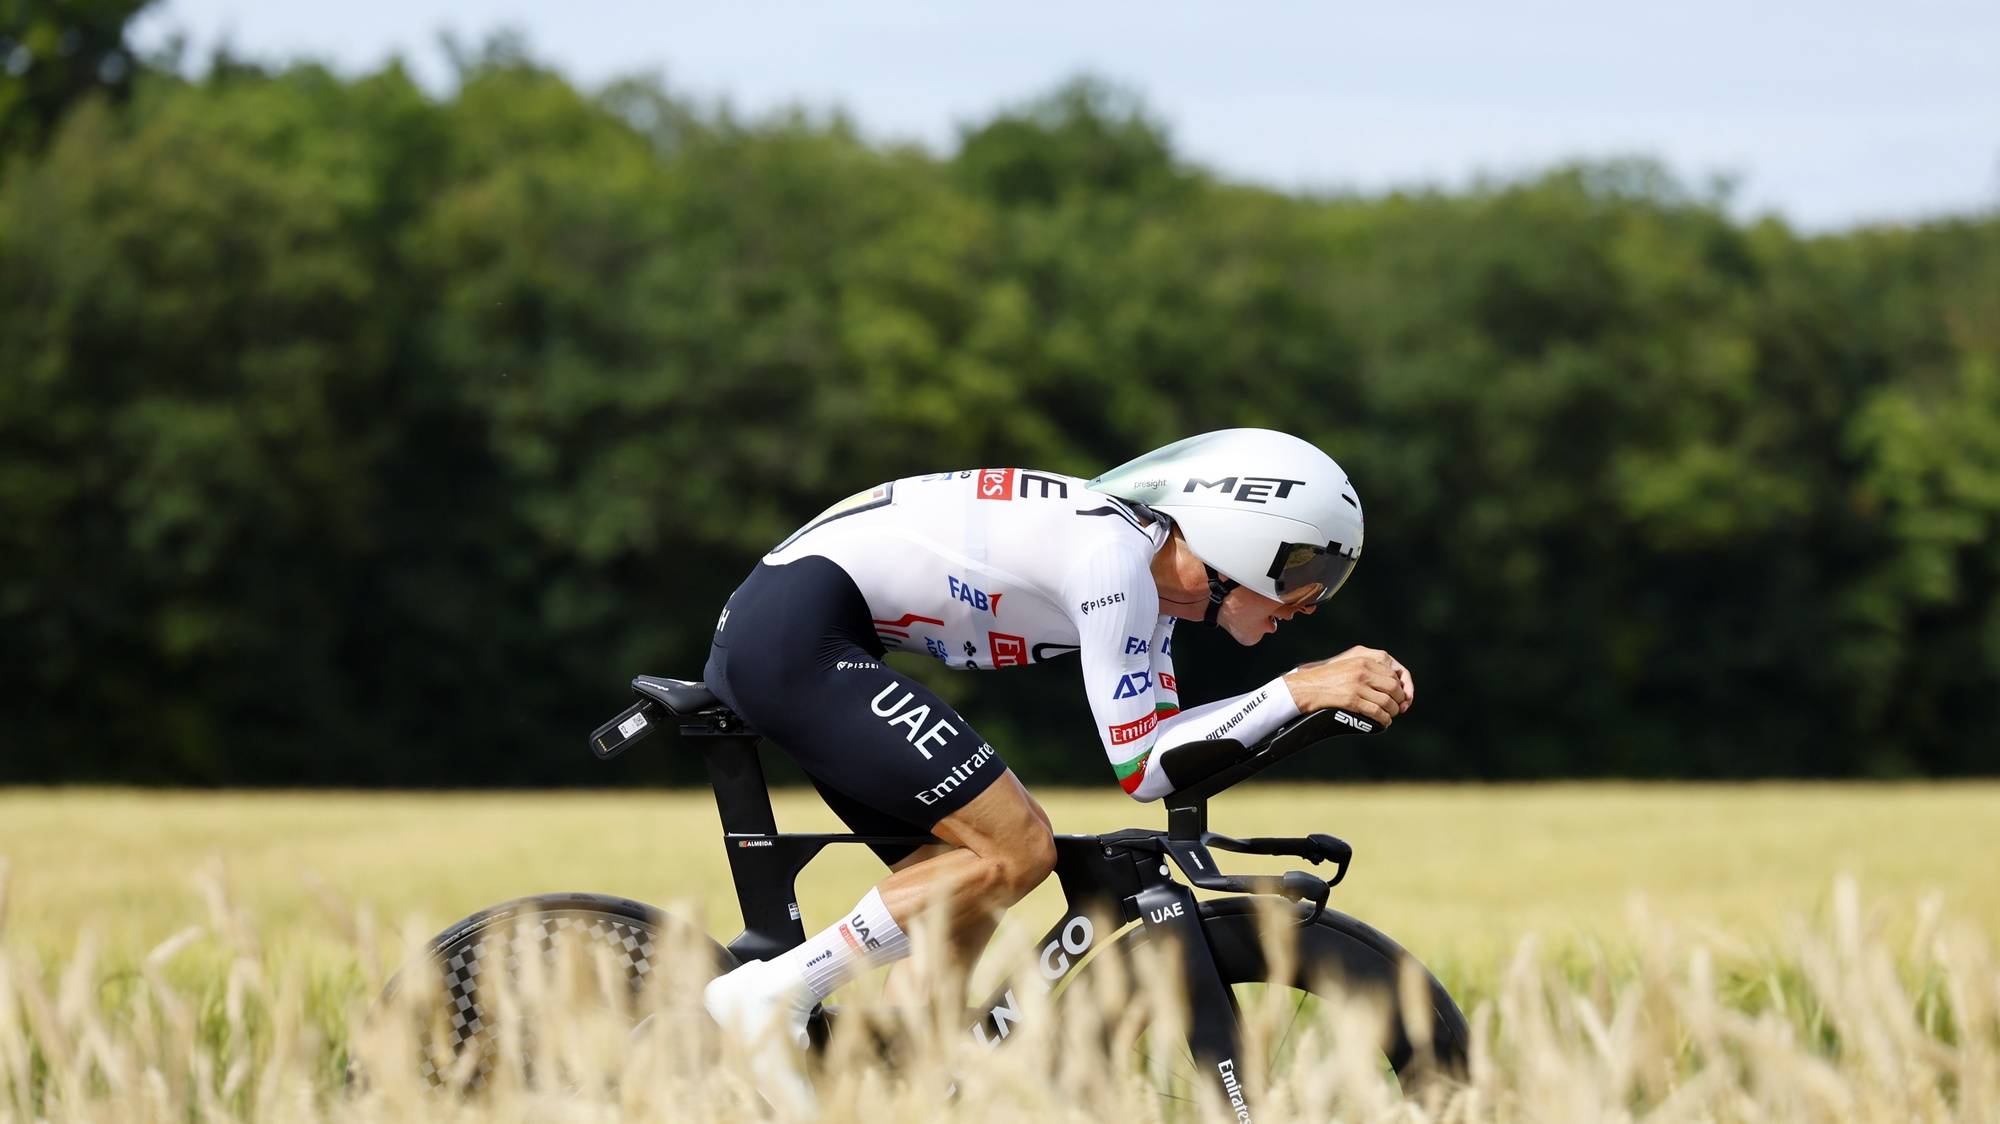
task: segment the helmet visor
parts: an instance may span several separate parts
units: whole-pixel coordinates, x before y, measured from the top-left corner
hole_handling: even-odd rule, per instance
[[[1358,561],[1358,555],[1352,556],[1339,553],[1336,544],[1284,543],[1279,546],[1267,576],[1273,579],[1283,604],[1299,607],[1319,604],[1329,599],[1347,579]]]

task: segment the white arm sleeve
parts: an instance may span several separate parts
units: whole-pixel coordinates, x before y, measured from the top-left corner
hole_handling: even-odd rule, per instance
[[[1301,713],[1281,676],[1248,693],[1184,710],[1158,725],[1151,752],[1154,766],[1129,793],[1139,800],[1158,800],[1172,789],[1162,762],[1179,746],[1225,736],[1248,746],[1264,739]]]
[[[1137,800],[1157,800],[1172,788],[1157,760],[1177,746],[1211,738],[1230,737],[1247,745],[1261,740],[1300,713],[1282,678],[1239,696],[1181,712],[1171,656],[1172,620],[1158,615],[1158,595],[1151,577],[1149,552],[1112,546],[1079,560],[1064,582],[1065,607],[1077,625],[1085,690],[1106,752],[1123,789]]]
[[[1152,747],[1152,759],[1158,767],[1177,747],[1214,738],[1233,738],[1249,747],[1278,732],[1278,728],[1298,716],[1298,704],[1284,684],[1284,676],[1279,676],[1258,689],[1180,712],[1169,722],[1161,722]],[[1139,800],[1157,800],[1172,791],[1164,766],[1147,771],[1151,773],[1132,795]]]
[[[1137,540],[1131,544],[1107,544],[1076,561],[1063,581],[1063,607],[1077,628],[1085,693],[1105,751],[1124,789],[1130,794],[1144,777],[1160,718],[1175,713],[1174,694],[1162,695],[1156,674],[1154,644],[1165,637],[1159,628],[1158,595],[1150,573],[1150,548]]]

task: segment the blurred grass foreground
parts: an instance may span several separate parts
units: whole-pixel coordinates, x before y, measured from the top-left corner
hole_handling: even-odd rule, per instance
[[[1961,786],[1561,787],[1472,789],[1258,786],[1218,805],[1217,827],[1338,831],[1357,845],[1357,865],[1333,905],[1381,927],[1438,970],[1471,1016],[1476,1040],[1470,1083],[1404,1100],[1338,1008],[1253,1011],[1253,1048],[1288,1058],[1264,1118],[1423,1121],[1980,1121],[2000,1102],[2000,893],[1989,872],[1996,789]],[[0,792],[0,1069],[0,1121],[607,1119],[738,1120],[768,1114],[740,1060],[716,1047],[686,988],[647,996],[672,1032],[638,1037],[588,974],[552,977],[518,1001],[544,1014],[540,1067],[498,1075],[485,1098],[467,1103],[432,1093],[417,1072],[409,1019],[366,1017],[388,976],[448,920],[504,898],[563,889],[624,893],[699,918],[720,938],[736,927],[713,811],[699,794],[450,795],[52,793]],[[952,1017],[882,1011],[920,1051],[889,1067],[859,1040],[836,1044],[820,1083],[827,1120],[1193,1119],[1132,1038],[1174,1017],[1151,993],[1105,997],[1101,1024],[1027,1019],[1001,1052],[985,1053]],[[845,905],[878,869],[865,854],[834,853],[808,868],[799,895],[809,923]],[[1099,830],[1135,820],[1122,794],[1052,792],[1047,803],[1060,829]],[[973,988],[980,993],[1056,912],[1050,887],[1018,907]],[[831,825],[811,793],[782,793],[780,824],[803,831]],[[853,1009],[872,1009],[872,980],[836,998]],[[361,1062],[370,1080],[349,1086],[349,1063]]]
[[[1852,883],[1841,884],[1828,924],[1794,928],[1767,960],[1749,958],[1729,942],[1642,917],[1621,937],[1637,955],[1630,963],[1597,962],[1581,972],[1557,970],[1528,942],[1508,962],[1492,996],[1475,1007],[1471,1077],[1404,1096],[1365,1034],[1366,1018],[1332,1003],[1306,1010],[1248,1003],[1246,1055],[1255,1071],[1282,1052],[1289,1062],[1260,1093],[1260,1118],[1377,1121],[1988,1121],[2000,1095],[2000,968],[1985,937],[1927,911],[1907,944],[1891,945],[1870,927]],[[363,1008],[385,979],[371,972],[363,994],[330,1003],[251,931],[228,924],[228,900],[211,887],[218,910],[212,927],[192,929],[149,952],[136,975],[107,986],[88,942],[58,965],[0,952],[0,1120],[161,1122],[199,1120],[740,1120],[770,1115],[745,1059],[715,1040],[699,1008],[700,952],[661,952],[655,982],[635,1009],[654,1018],[634,1033],[633,1010],[588,967],[531,972],[507,1002],[536,1028],[531,1041],[504,1039],[498,1068],[470,1095],[435,1089],[418,1070],[417,989],[405,984],[395,1004],[370,1016]],[[1022,1026],[999,1050],[975,1044],[952,1011],[878,1010],[878,1021],[912,1047],[891,1067],[845,1019],[817,1075],[819,1112],[779,1110],[777,1118],[845,1121],[1217,1119],[1229,1115],[1213,1094],[1177,1086],[1141,1045],[1175,1020],[1157,993],[1093,995],[1096,1018],[1049,1019],[1029,1001]],[[193,940],[216,936],[229,955],[220,975],[193,986],[172,982],[173,962]]]

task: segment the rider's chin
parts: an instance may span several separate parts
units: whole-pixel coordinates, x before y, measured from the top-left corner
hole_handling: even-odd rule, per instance
[[[1256,646],[1272,629],[1267,619],[1265,626],[1252,631],[1246,627],[1234,627],[1229,630],[1233,638],[1242,646]]]

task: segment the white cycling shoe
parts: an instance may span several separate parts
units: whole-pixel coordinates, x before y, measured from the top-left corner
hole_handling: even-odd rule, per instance
[[[704,1006],[728,1038],[744,1049],[760,1093],[779,1111],[811,1112],[818,1104],[812,1087],[802,1071],[803,1053],[809,1042],[807,1023],[816,1001],[794,974],[767,961],[753,961],[711,981],[704,990]]]

